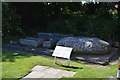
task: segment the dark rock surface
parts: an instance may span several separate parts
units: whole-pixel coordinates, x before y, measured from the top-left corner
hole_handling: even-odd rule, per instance
[[[51,56],[53,52],[53,51],[54,50],[40,47],[27,46],[15,45],[11,44],[7,44],[2,47],[4,49],[11,50],[17,52],[31,53],[39,54],[40,55],[44,55]]]
[[[71,60],[72,59],[74,59],[81,60],[93,63],[102,64],[102,65],[107,64],[109,64],[110,61],[114,60],[119,58],[118,52],[119,54],[118,49],[119,48],[112,48],[112,50],[109,54],[99,55],[92,55],[78,54],[72,54]]]
[[[37,33],[37,37],[40,38],[45,38],[43,39],[48,40],[52,39],[58,41],[63,38],[65,37],[72,36],[74,35],[70,34],[66,34],[68,35],[57,33]]]
[[[26,38],[28,39],[20,39],[20,44],[24,45],[33,46],[35,47],[42,46],[42,45],[45,40],[41,38],[28,38],[30,39]]]
[[[116,41],[108,40],[108,41],[112,47],[119,48],[120,48],[120,42]]]
[[[65,35],[64,34],[56,33],[37,33],[38,37],[41,36],[39,37],[44,36],[58,37],[64,37]]]
[[[52,40],[48,41],[46,41],[43,43],[43,47],[46,48],[51,48],[51,49],[55,48],[57,42]]]
[[[16,44],[20,44],[20,40],[10,40],[9,43],[16,45]]]
[[[65,37],[67,38],[62,38],[59,42],[58,40],[57,46],[72,47],[73,48],[73,52],[75,53],[84,54],[106,54],[110,52],[111,51],[111,47],[109,43],[98,38],[94,38],[82,37]]]

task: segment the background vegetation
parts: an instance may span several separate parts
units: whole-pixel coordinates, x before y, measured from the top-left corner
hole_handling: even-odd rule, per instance
[[[31,36],[36,33],[39,32],[51,32],[62,33],[69,34],[67,33],[73,34],[77,36],[96,37],[101,38],[105,40],[113,40],[118,41],[120,40],[119,36],[120,34],[119,29],[120,21],[119,16],[120,18],[120,6],[119,8],[120,3],[107,2],[101,3],[103,2],[97,3],[91,3],[83,4],[80,2],[75,3],[65,2],[60,2],[62,3],[56,2],[43,2],[33,3],[35,2],[29,3],[26,2],[22,3],[14,3],[16,2],[8,3],[4,2],[2,5],[2,19],[3,23],[2,27],[3,31],[3,38],[7,37],[16,36],[22,37],[23,36]],[[118,7],[114,7],[117,6],[118,4]]]

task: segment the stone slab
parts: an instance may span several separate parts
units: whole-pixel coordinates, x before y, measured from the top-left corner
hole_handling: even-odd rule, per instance
[[[38,38],[32,38],[34,39],[29,38],[31,39],[20,39],[20,44],[24,45],[37,47],[42,45],[45,40],[41,38],[37,39]]]
[[[43,36],[52,37],[64,37],[65,35],[64,34],[56,33],[37,33],[38,38],[39,37]]]
[[[49,68],[44,71],[43,72],[45,73],[54,75],[60,73],[62,71],[60,69],[50,68]]]
[[[76,74],[76,72],[68,71],[62,70],[61,74],[63,75],[61,76],[70,77]]]
[[[23,80],[29,78],[56,78],[56,80],[59,78],[61,78],[63,76],[67,77],[71,77],[77,73],[75,72],[69,71],[58,69],[45,66],[34,66],[36,67],[32,68],[32,72],[27,75],[20,80]]]
[[[46,48],[54,48],[57,42],[47,41],[46,40],[43,44],[43,47]]]
[[[75,36],[72,34],[66,34],[54,33],[37,33],[37,37],[40,38],[44,38],[42,39],[48,40],[52,39],[58,41],[63,38],[66,37],[71,36]]]
[[[108,64],[111,60],[112,62],[112,59],[116,56],[118,56],[118,49],[116,48],[112,48],[112,51],[110,53],[103,55],[91,55],[77,54],[72,54],[72,57],[70,58],[75,59],[91,62],[93,63],[104,64]]]
[[[30,73],[26,76],[23,78],[43,78],[41,77],[45,75],[46,74],[41,72],[35,71],[34,71]]]
[[[36,66],[31,70],[34,71],[44,71],[50,67],[44,66]]]
[[[62,76],[63,75],[53,74],[55,75],[51,74],[46,74],[41,78],[61,78]]]

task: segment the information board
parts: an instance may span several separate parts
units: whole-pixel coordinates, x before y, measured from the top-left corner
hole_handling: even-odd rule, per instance
[[[70,57],[71,51],[72,53],[72,48],[68,47],[56,46],[56,47],[52,55],[53,56],[65,58],[69,59]]]

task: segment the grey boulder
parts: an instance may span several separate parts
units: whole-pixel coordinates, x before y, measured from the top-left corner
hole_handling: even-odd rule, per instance
[[[43,44],[45,40],[41,38],[28,38],[30,39],[27,38],[25,39],[20,39],[20,44],[30,46],[39,47],[37,46],[42,46],[42,44]]]
[[[15,45],[20,43],[20,41],[18,40],[11,40],[8,42]]]
[[[72,47],[73,49],[73,53],[86,54],[105,54],[110,52],[111,51],[111,47],[109,43],[98,38],[94,38],[82,37],[65,37],[67,38],[62,38],[59,42],[58,40],[57,46]]]
[[[72,34],[66,34],[54,33],[37,33],[37,37],[39,38],[43,38],[47,41],[49,41],[51,39],[58,41],[63,38],[65,37],[69,37],[74,35]]]
[[[51,39],[49,41],[45,41],[43,44],[43,47],[46,48],[51,48],[51,49],[55,48],[56,44],[58,41]]]

